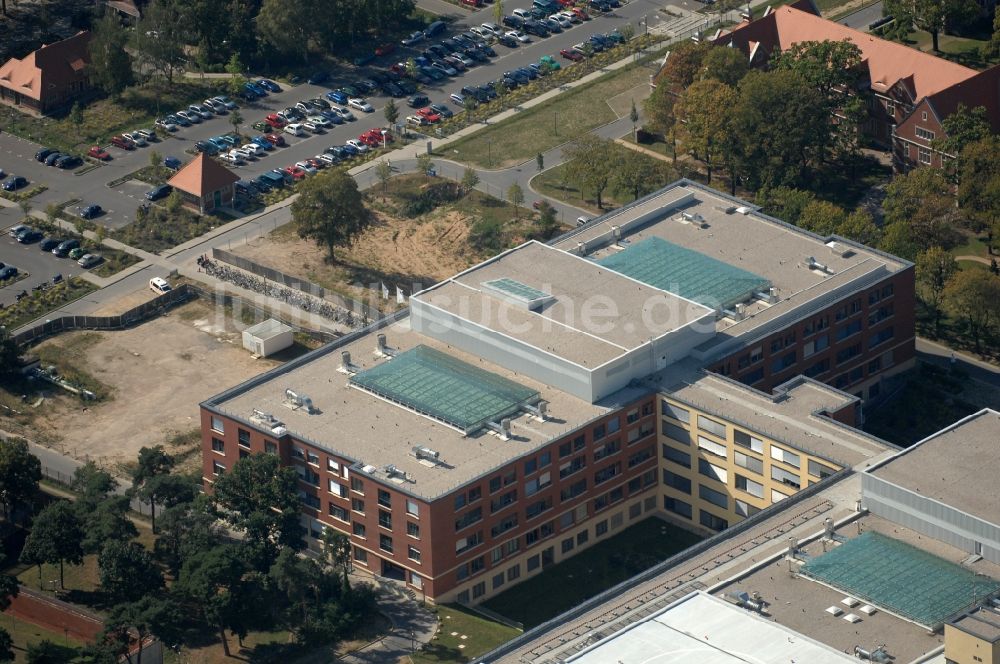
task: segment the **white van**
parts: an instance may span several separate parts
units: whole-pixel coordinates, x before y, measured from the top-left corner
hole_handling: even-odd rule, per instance
[[[173,289],[165,279],[158,277],[154,277],[149,280],[149,288],[159,294],[165,293],[170,291]]]

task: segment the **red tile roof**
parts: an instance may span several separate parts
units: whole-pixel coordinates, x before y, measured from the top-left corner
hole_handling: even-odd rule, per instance
[[[231,185],[241,178],[213,159],[203,154],[199,154],[196,158],[181,169],[167,182],[175,188],[200,198],[210,195]]]
[[[884,93],[898,83],[904,85],[914,101],[935,94],[977,75],[975,70],[894,42],[887,41],[823,18],[805,10],[806,4],[800,3],[784,6],[757,20],[736,27],[729,33],[719,38],[716,43],[736,46],[749,55],[752,42],[759,42],[758,54],[751,64],[761,64],[775,49],[786,50],[796,43],[811,41],[850,41],[859,48],[870,75],[871,86],[874,91]]]
[[[42,102],[47,91],[63,88],[84,78],[84,70],[90,61],[89,46],[91,35],[89,31],[82,31],[64,40],[43,46],[22,59],[12,58],[0,67],[0,85],[13,91]]]

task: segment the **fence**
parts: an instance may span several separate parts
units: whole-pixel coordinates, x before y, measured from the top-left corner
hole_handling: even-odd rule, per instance
[[[161,314],[170,308],[189,299],[192,295],[184,285],[178,288],[163,294],[122,314],[110,316],[98,316],[72,315],[46,320],[13,335],[13,340],[19,345],[33,342],[61,332],[79,329],[114,330],[126,328],[153,316]]]
[[[369,320],[376,320],[382,318],[384,313],[359,301],[330,292],[318,285],[284,273],[271,267],[265,266],[217,247],[212,248],[212,258],[231,265],[273,282],[282,284],[286,287],[301,291],[318,298],[327,300],[348,311],[354,312]]]

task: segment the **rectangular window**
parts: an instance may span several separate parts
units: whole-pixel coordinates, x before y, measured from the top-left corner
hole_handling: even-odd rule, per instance
[[[392,528],[392,517],[391,512],[383,510],[378,510],[378,518],[379,526],[386,529],[391,530]]]
[[[575,544],[574,539],[571,537],[562,540],[561,545],[561,553],[565,554],[573,550]]]
[[[249,449],[251,445],[250,440],[250,433],[249,431],[238,428],[238,445]]]
[[[723,458],[727,458],[727,449],[725,445],[716,442],[702,436],[698,436],[698,448],[709,453]]]
[[[785,370],[793,366],[796,362],[797,357],[795,350],[780,357],[778,357],[772,360],[771,372],[775,374]]]
[[[391,537],[387,535],[381,534],[379,538],[379,543],[380,549],[390,553],[393,552],[393,542]]]
[[[587,488],[587,479],[583,478],[576,482],[561,490],[560,494],[560,498],[562,502],[570,500],[584,493]]]
[[[639,419],[639,413],[638,409],[633,409],[628,411],[626,415],[626,423],[631,424],[635,422]]]
[[[468,493],[468,501],[470,504],[480,499],[482,494],[481,487],[476,486],[471,488]],[[513,481],[513,479],[508,481],[506,475],[504,479],[504,484],[507,485]],[[512,471],[510,475],[516,479],[516,475]]]
[[[861,344],[857,343],[838,351],[836,355],[836,361],[838,365],[842,364],[861,354],[862,350]]]
[[[735,485],[737,489],[744,491],[757,498],[763,498],[764,489],[763,484],[760,483],[738,474],[735,474]]]
[[[604,424],[596,426],[593,430],[593,437],[594,441],[602,439],[607,433],[607,426]]]
[[[920,163],[930,165],[932,160],[931,157],[931,150],[927,148],[922,147],[918,147],[918,159]]]
[[[537,463],[537,459],[533,458],[525,461],[524,464],[524,473],[526,476],[531,474],[535,472],[538,467]]]
[[[703,459],[699,459],[699,473],[704,476],[726,484],[728,480],[728,470],[710,463]]]
[[[788,497],[787,495],[780,492],[776,490],[772,489],[771,492],[771,499],[772,503],[776,503]]]
[[[216,416],[212,416],[211,421],[211,429],[219,433],[224,433],[224,423],[221,418]]]
[[[495,538],[516,527],[518,523],[518,516],[515,512],[514,514],[507,516],[491,528],[491,535]]]
[[[728,528],[728,523],[726,520],[716,516],[704,510],[700,510],[700,524],[708,528],[717,531],[721,531]]]
[[[213,460],[213,475],[219,475],[223,474],[226,470],[226,466],[222,464],[215,460]]]
[[[317,467],[319,463],[319,458],[317,454],[307,450],[306,452],[307,462]]]
[[[670,461],[686,468],[691,468],[691,458],[689,454],[674,448],[666,444],[661,445],[664,458]]]
[[[664,470],[663,473],[663,483],[667,486],[684,493],[690,495],[692,487],[691,480],[680,475]]]
[[[893,327],[890,326],[873,334],[869,340],[869,349],[873,348],[893,338],[894,334]]]
[[[415,501],[407,498],[406,503],[406,510],[407,514],[417,517],[419,517],[419,504]]]
[[[408,558],[419,563],[421,560],[421,555],[420,550],[412,546],[408,546]]]
[[[655,455],[655,447],[651,445],[643,449],[638,451],[629,456],[628,461],[628,468],[632,468],[654,457]]]
[[[462,553],[482,543],[482,531],[478,531],[466,537],[461,538],[456,541],[456,554]]]
[[[763,461],[740,452],[734,452],[734,458],[735,464],[740,467],[747,469],[758,474],[763,474]]]
[[[887,305],[871,310],[868,317],[868,322],[869,326],[873,326],[886,319],[892,316],[894,312],[894,306],[892,303],[888,303]]]
[[[500,495],[491,501],[491,514],[499,511],[516,502],[517,498],[517,490],[513,490]]]
[[[328,508],[330,516],[345,522],[349,520],[347,510],[339,506],[329,502]]]
[[[454,507],[456,511],[457,511],[464,507],[467,503],[466,495],[464,492],[456,495],[454,499]]]
[[[358,547],[353,547],[353,557],[356,562],[367,565],[367,551]]]
[[[519,564],[512,567],[507,570],[507,578],[509,582],[517,579],[520,575],[520,566]]]
[[[354,535],[365,539],[366,533],[366,527],[363,523],[357,522],[352,523],[352,531]]]
[[[264,445],[265,453],[277,455],[278,451],[277,444],[273,442],[269,441],[265,441]]]
[[[621,447],[620,439],[616,439],[608,442],[598,447],[594,451],[594,460],[597,461],[620,451]]]
[[[484,595],[486,591],[485,582],[481,582],[474,585],[472,591],[472,596],[474,600]]]
[[[307,506],[313,509],[321,509],[321,502],[318,497],[300,490],[298,493],[300,501]]]
[[[690,423],[690,412],[686,409],[682,407],[668,403],[667,401],[662,401],[661,406],[662,414],[684,423]]]
[[[504,573],[495,574],[492,579],[492,589],[496,590],[497,589],[503,586],[505,582]]]
[[[667,496],[664,496],[664,508],[665,510],[681,516],[687,519],[691,519],[693,514],[692,507],[689,503],[678,499]]]
[[[327,464],[328,470],[335,473],[339,473],[341,468],[339,463],[332,458],[327,458]]]
[[[837,472],[834,468],[825,465],[811,459],[808,462],[808,474],[813,477],[824,478],[831,476]]]
[[[538,456],[539,462],[539,467],[542,468],[547,467],[551,462],[551,452],[547,451]]]
[[[724,439],[726,438],[726,425],[706,417],[702,415],[698,415],[698,428],[703,431],[710,433]]]
[[[391,496],[389,492],[382,489],[378,489],[378,496],[377,501],[380,506],[391,507]]]
[[[620,474],[621,470],[621,463],[619,462],[601,469],[594,474],[594,485],[596,486]]]
[[[763,453],[763,440],[749,433],[734,428],[734,443],[739,446],[746,448],[758,453]]]
[[[727,509],[728,507],[728,495],[722,492],[713,489],[702,484],[699,484],[699,496],[701,499],[720,507]]]
[[[475,523],[482,519],[482,510],[480,506],[467,512],[455,520],[455,530],[458,531]]]
[[[420,535],[420,529],[418,524],[410,522],[407,522],[407,535],[415,538],[419,539]]]
[[[735,510],[737,514],[743,517],[749,517],[754,515],[761,511],[760,509],[745,502],[740,500],[735,500]]]
[[[545,472],[540,474],[535,478],[526,482],[524,490],[526,496],[530,496],[551,485],[551,472]]]
[[[357,499],[355,498],[351,500],[352,506],[352,510],[361,514],[364,514],[365,509],[365,505],[363,500]]]
[[[929,141],[934,140],[935,136],[935,132],[926,129],[918,126],[919,127],[915,127],[915,135],[919,138]]]
[[[801,488],[801,481],[799,476],[776,466],[771,466],[771,475],[772,479],[788,486],[794,487],[796,489]]]
[[[607,520],[603,520],[595,524],[595,536],[599,537],[607,533],[608,529],[608,524]]]
[[[552,508],[552,501],[549,497],[527,506],[525,510],[526,519],[532,519]]]
[[[838,329],[836,333],[837,341],[841,341],[861,331],[862,327],[862,320],[854,320]]]
[[[568,462],[561,464],[560,469],[560,479],[563,479],[583,469],[586,465],[586,460],[585,456],[578,456]]]
[[[664,435],[679,443],[686,445],[690,445],[690,435],[689,431],[677,425],[671,423],[666,420],[661,420],[662,430]]]
[[[798,454],[789,451],[772,444],[770,448],[770,455],[772,459],[785,463],[796,468],[800,468],[800,458]]]
[[[351,490],[360,494],[364,495],[364,486],[363,481],[357,478],[350,478]]]
[[[225,448],[224,441],[221,439],[213,437],[211,442],[213,451],[221,453],[225,453]]]

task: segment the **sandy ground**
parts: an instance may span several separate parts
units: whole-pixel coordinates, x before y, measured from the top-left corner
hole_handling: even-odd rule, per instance
[[[156,295],[152,290],[147,287],[140,287],[134,291],[123,295],[110,302],[108,302],[94,311],[91,315],[100,316],[112,316],[121,314],[149,301],[153,299]]]
[[[407,295],[415,290],[414,284],[431,285],[468,267],[476,260],[469,252],[467,241],[469,224],[465,216],[452,210],[431,220],[403,219],[377,212],[378,221],[348,250],[337,250],[337,266],[325,262],[326,252],[311,241],[301,239],[291,233],[281,232],[233,249],[235,253],[357,299],[366,299],[372,296],[372,283],[377,290],[379,282],[385,282],[394,296],[394,286],[399,284]]]
[[[187,434],[186,448],[167,449],[176,454],[187,452],[193,461],[198,455],[191,454],[193,432],[199,428],[198,403],[208,397],[276,365],[272,360],[255,360],[240,346],[240,337],[206,304],[196,301],[172,310],[169,314],[128,330],[97,333],[102,338],[87,350],[81,368],[111,388],[112,400],[96,404],[85,404],[69,397],[58,397],[51,401],[52,413],[35,421],[44,438],[59,438],[53,446],[79,459],[94,459],[104,467],[116,468],[135,459],[140,447],[167,443],[172,437]],[[72,332],[47,341],[43,345],[71,344],[76,335],[95,332]]]

